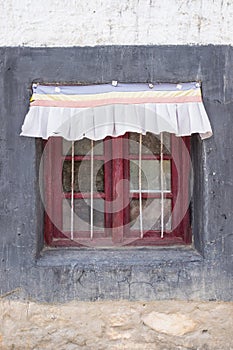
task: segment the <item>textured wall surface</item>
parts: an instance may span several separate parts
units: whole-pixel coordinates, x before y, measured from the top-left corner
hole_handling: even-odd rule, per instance
[[[0,0],[0,46],[84,46],[107,45],[128,45],[177,44],[233,44],[233,28],[232,24],[233,12],[233,0],[171,0],[167,1],[153,0],[124,0],[119,1],[113,0],[30,0]]]
[[[146,302],[148,303],[118,301],[89,303],[85,302],[75,302],[64,304],[52,305],[29,302],[7,301],[0,301],[1,316],[0,321],[0,350],[49,350],[53,349],[70,350],[174,350],[229,350],[233,348],[232,330],[233,326],[232,314],[233,310],[233,303],[201,302],[181,302],[173,301]]]
[[[233,225],[232,208],[233,189],[232,176],[233,163],[232,152],[233,148],[232,127],[233,103],[233,48],[228,46],[117,46],[113,47],[77,48],[0,48],[0,73],[2,77],[0,81],[0,189],[1,193],[0,210],[0,293],[12,296],[43,301],[92,300],[117,299],[139,300],[172,299],[206,299],[233,300],[233,284],[232,274]],[[213,137],[202,142],[197,136],[193,138],[192,153],[194,172],[194,194],[192,202],[194,246],[187,247],[104,250],[49,249],[43,246],[43,212],[39,195],[38,174],[41,141],[19,136],[24,117],[28,109],[32,81],[100,83],[108,82],[116,78],[122,82],[144,82],[149,81],[164,82],[193,81],[201,79],[204,103],[211,121],[214,133]]]

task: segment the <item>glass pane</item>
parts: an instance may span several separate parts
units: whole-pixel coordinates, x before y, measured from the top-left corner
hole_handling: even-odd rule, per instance
[[[90,222],[91,212],[90,203],[90,199],[74,199],[74,231],[90,231]],[[104,231],[104,199],[93,199],[93,215],[94,231]],[[70,200],[64,199],[63,202],[63,231],[71,231],[71,209]]]
[[[141,176],[142,182],[142,191],[147,192],[158,192],[161,190],[160,177],[160,160],[142,160]],[[139,164],[138,160],[130,160],[130,188],[131,192],[139,190]],[[163,160],[164,183],[164,191],[169,191],[170,193],[171,187],[171,169],[169,160]]]
[[[142,199],[142,203],[143,209],[142,214],[143,230],[161,230],[161,203],[160,199]],[[136,230],[140,230],[139,211],[139,199],[133,199],[130,204],[130,214],[131,228]],[[165,230],[171,230],[171,199],[164,199],[164,224]]]
[[[90,192],[91,188],[91,162],[88,160],[81,161],[74,161],[74,192]],[[94,189],[93,187],[94,192],[104,192],[104,161],[100,160],[94,160],[93,174],[94,184]],[[72,165],[71,161],[65,160],[63,163],[62,181],[63,185],[63,192],[71,192],[71,173]]]
[[[142,154],[154,154],[159,155],[160,153],[160,135],[155,135],[149,132],[145,134],[147,135],[142,135]],[[129,141],[129,146],[130,154],[139,154],[139,134],[137,133],[130,133],[129,137],[130,143]],[[163,152],[165,154],[170,154],[170,134],[164,132],[163,135],[163,145],[164,143]]]
[[[75,141],[74,146],[74,151],[75,155],[79,155],[83,156],[86,155],[91,152],[91,140],[84,138],[84,139],[77,141]],[[94,155],[103,155],[103,141],[101,140],[99,141],[94,141],[93,145],[94,149]],[[72,142],[67,140],[63,139],[63,155],[71,155],[71,150]]]

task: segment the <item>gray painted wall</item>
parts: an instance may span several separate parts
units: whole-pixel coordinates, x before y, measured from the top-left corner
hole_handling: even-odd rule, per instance
[[[17,298],[44,301],[64,301],[72,299],[86,300],[115,299],[145,300],[173,298],[186,299],[202,299],[233,300],[232,270],[233,224],[232,220],[233,184],[232,176],[233,168],[233,97],[233,48],[225,46],[107,46],[106,47],[62,48],[0,48],[0,69],[1,73],[0,88],[0,188],[1,192],[0,213],[0,263],[1,268],[0,285],[1,293]],[[30,88],[33,81],[48,82],[72,82],[95,83],[109,82],[114,79],[123,82],[173,82],[201,80],[203,93],[204,103],[212,124],[214,136],[202,143],[197,135],[192,138],[192,154],[194,169],[194,194],[192,202],[192,222],[194,238],[194,247],[173,247],[169,248],[105,250],[46,249],[43,245],[43,210],[40,200],[38,182],[38,167],[41,151],[41,141],[19,136],[24,117],[29,107]]]

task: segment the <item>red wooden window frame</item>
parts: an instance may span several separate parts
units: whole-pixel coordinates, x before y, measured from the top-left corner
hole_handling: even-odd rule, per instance
[[[178,138],[171,134],[171,154],[176,157],[176,162],[174,162],[171,155],[164,155],[164,159],[171,159],[171,193],[164,193],[165,198],[170,198],[172,203],[172,213],[175,203],[185,214],[179,224],[173,231],[165,232],[164,238],[161,238],[160,231],[151,231],[145,232],[143,238],[140,238],[140,232],[130,230],[129,219],[129,208],[123,203],[122,207],[125,208],[112,215],[114,208],[109,209],[107,206],[112,205],[110,201],[116,197],[116,184],[121,180],[125,178],[129,178],[129,159],[136,159],[135,155],[129,155],[124,142],[128,137],[127,133],[126,135],[115,138],[107,137],[104,141],[108,141],[108,147],[104,147],[104,156],[94,156],[94,159],[102,159],[105,163],[104,169],[105,175],[105,193],[94,193],[94,198],[102,197],[106,199],[105,203],[105,207],[107,214],[105,214],[105,228],[104,232],[95,231],[92,246],[104,245],[105,240],[108,241],[110,236],[114,246],[119,246],[123,245],[144,246],[191,244],[191,233],[189,208],[189,194],[190,160],[189,156],[190,148],[190,137],[186,137]],[[62,138],[58,137],[54,137],[49,140],[46,145],[47,150],[44,160],[44,187],[46,207],[49,208],[50,217],[45,211],[45,240],[48,245],[53,247],[66,246],[82,246],[81,240],[71,240],[69,232],[62,232],[57,227],[62,228],[62,202],[63,198],[70,198],[70,194],[64,194],[61,187],[61,181],[63,161],[71,159],[71,156],[62,156]],[[138,194],[134,194],[130,195],[128,188],[123,185],[117,189],[124,203],[126,198],[125,193],[129,193],[129,196],[137,198]],[[159,194],[153,194],[147,193],[142,195],[142,198],[160,198]],[[91,194],[75,193],[74,198],[87,198]],[[88,159],[88,156],[75,156],[75,160]],[[85,237],[89,232],[78,232],[79,237]],[[56,227],[50,219],[51,216],[56,218]],[[161,156],[157,155],[154,157],[159,160]],[[150,159],[145,156],[141,159]],[[177,196],[179,190],[179,199]]]

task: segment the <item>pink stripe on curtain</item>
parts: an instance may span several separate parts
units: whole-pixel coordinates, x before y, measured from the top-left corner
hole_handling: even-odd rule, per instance
[[[106,105],[117,104],[134,104],[157,103],[177,103],[198,102],[202,102],[201,96],[184,96],[180,97],[175,97],[141,98],[136,98],[138,99],[130,98],[125,99],[121,98],[105,99],[101,100],[83,101],[61,101],[41,100],[37,100],[30,103],[30,106],[56,107],[79,108],[97,107]]]

